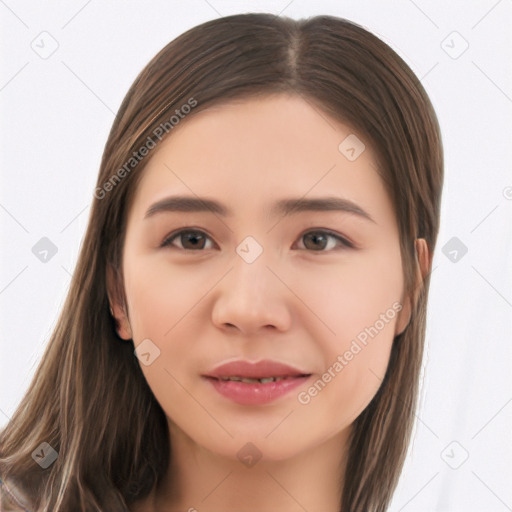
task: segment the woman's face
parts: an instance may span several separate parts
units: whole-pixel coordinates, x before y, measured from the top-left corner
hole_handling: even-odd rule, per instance
[[[366,141],[299,97],[282,94],[217,106],[183,120],[161,144],[147,164],[129,214],[123,259],[123,268],[128,317],[121,320],[120,336],[133,339],[145,378],[168,418],[172,436],[181,436],[209,451],[232,458],[249,454],[269,460],[284,460],[344,434],[377,392],[385,373],[394,336],[404,330],[409,318],[409,307],[405,304],[398,230],[391,203],[376,170],[376,158]],[[268,360],[294,368],[256,367],[255,374],[244,367],[215,371],[221,364],[244,360],[247,364]],[[222,377],[279,377],[288,376],[276,382],[222,381]],[[300,198],[304,207],[288,212],[278,206],[285,200],[293,206]],[[191,199],[180,208],[172,208],[172,198],[180,195]],[[217,202],[215,210],[197,208],[199,199]]]

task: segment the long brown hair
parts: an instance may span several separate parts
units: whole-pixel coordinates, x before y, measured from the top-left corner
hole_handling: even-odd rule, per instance
[[[180,122],[210,106],[230,100],[282,92],[298,94],[327,115],[350,126],[365,136],[379,158],[378,170],[393,203],[398,223],[406,295],[415,298],[409,325],[394,341],[386,374],[373,400],[354,422],[340,509],[346,512],[385,511],[396,487],[405,458],[414,420],[424,342],[429,275],[415,288],[418,264],[414,241],[424,237],[432,254],[438,235],[443,168],[442,144],[436,114],[422,85],[408,66],[387,44],[357,24],[331,16],[318,16],[301,20],[256,13],[223,17],[192,28],[165,46],[138,75],[121,105],[105,146],[87,229],[66,302],[30,386],[0,437],[0,474],[19,483],[29,493],[37,511],[67,512],[73,510],[126,511],[129,504],[148,495],[170,463],[171,449],[165,415],[146,382],[131,342],[122,343],[116,334],[107,296],[107,266],[115,270],[119,295],[124,297],[121,260],[128,211],[140,176],[154,149],[143,158],[141,151],[158,132],[163,140],[172,134],[171,116],[178,110]],[[44,470],[36,464],[30,454],[44,441],[59,453],[54,463]]]

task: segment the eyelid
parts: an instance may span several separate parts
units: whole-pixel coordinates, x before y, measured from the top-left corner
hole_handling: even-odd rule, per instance
[[[161,248],[170,247],[185,252],[204,252],[204,250],[183,249],[171,245],[171,241],[176,238],[183,232],[190,232],[197,233],[204,235],[215,243],[212,237],[203,229],[192,227],[181,227],[166,236],[160,246]],[[319,232],[336,239],[342,245],[341,249],[353,249],[357,248],[356,244],[351,241],[346,237],[341,235],[338,233],[326,228],[317,228],[313,227],[305,230],[298,236],[298,241],[304,236],[309,233]],[[301,250],[313,253],[328,253],[333,252],[333,249],[327,251],[323,250],[316,251],[305,249],[301,249]]]
[[[162,248],[170,247],[177,250],[185,252],[204,252],[204,250],[198,250],[182,249],[178,247],[172,246],[170,242],[184,232],[189,232],[198,233],[204,235],[212,241],[216,245],[211,235],[203,229],[192,227],[182,227],[178,229],[165,236],[160,246]]]
[[[338,233],[326,228],[309,228],[303,232],[299,236],[299,240],[305,235],[311,232],[319,232],[332,237],[336,239],[341,243],[344,248],[356,248],[356,245],[346,237]],[[308,251],[311,252],[320,252],[318,253],[324,252],[328,253],[333,251],[330,251]]]

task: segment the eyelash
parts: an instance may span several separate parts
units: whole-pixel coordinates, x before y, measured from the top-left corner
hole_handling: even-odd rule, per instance
[[[198,229],[189,228],[187,229],[181,229],[172,233],[164,239],[160,247],[163,248],[167,247],[189,252],[203,252],[207,249],[184,249],[172,245],[172,241],[185,233],[205,235],[208,239],[213,240],[208,234],[203,231]],[[311,229],[301,234],[300,239],[308,234],[314,233],[315,234],[322,234],[335,239],[340,243],[341,247],[337,248],[342,250],[345,249],[355,248],[354,244],[353,244],[345,238],[329,230],[317,228]],[[309,252],[332,252],[333,248],[329,250],[317,250],[319,251],[309,250]],[[300,249],[304,250],[308,251],[308,249]]]

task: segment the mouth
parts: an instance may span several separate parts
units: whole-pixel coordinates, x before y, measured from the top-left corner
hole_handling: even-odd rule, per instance
[[[206,378],[209,378],[224,382],[228,381],[241,382],[248,384],[258,384],[256,383],[264,384],[272,382],[277,382],[285,380],[295,379],[300,378],[308,377],[312,374],[303,374],[299,375],[275,376],[270,377],[254,378],[239,376],[228,376],[218,377],[206,376]]]
[[[313,375],[283,363],[266,360],[255,363],[240,360],[227,363],[217,367],[207,374],[202,376],[219,394],[228,399],[242,405],[261,405],[272,402],[278,398],[288,394],[291,390],[304,383]]]
[[[253,362],[244,360],[235,360],[219,365],[203,376],[215,378],[221,380],[237,380],[241,381],[245,379],[249,383],[256,381],[272,379],[276,380],[281,379],[300,377],[312,374],[287,364],[271,360],[261,360],[257,362]]]

